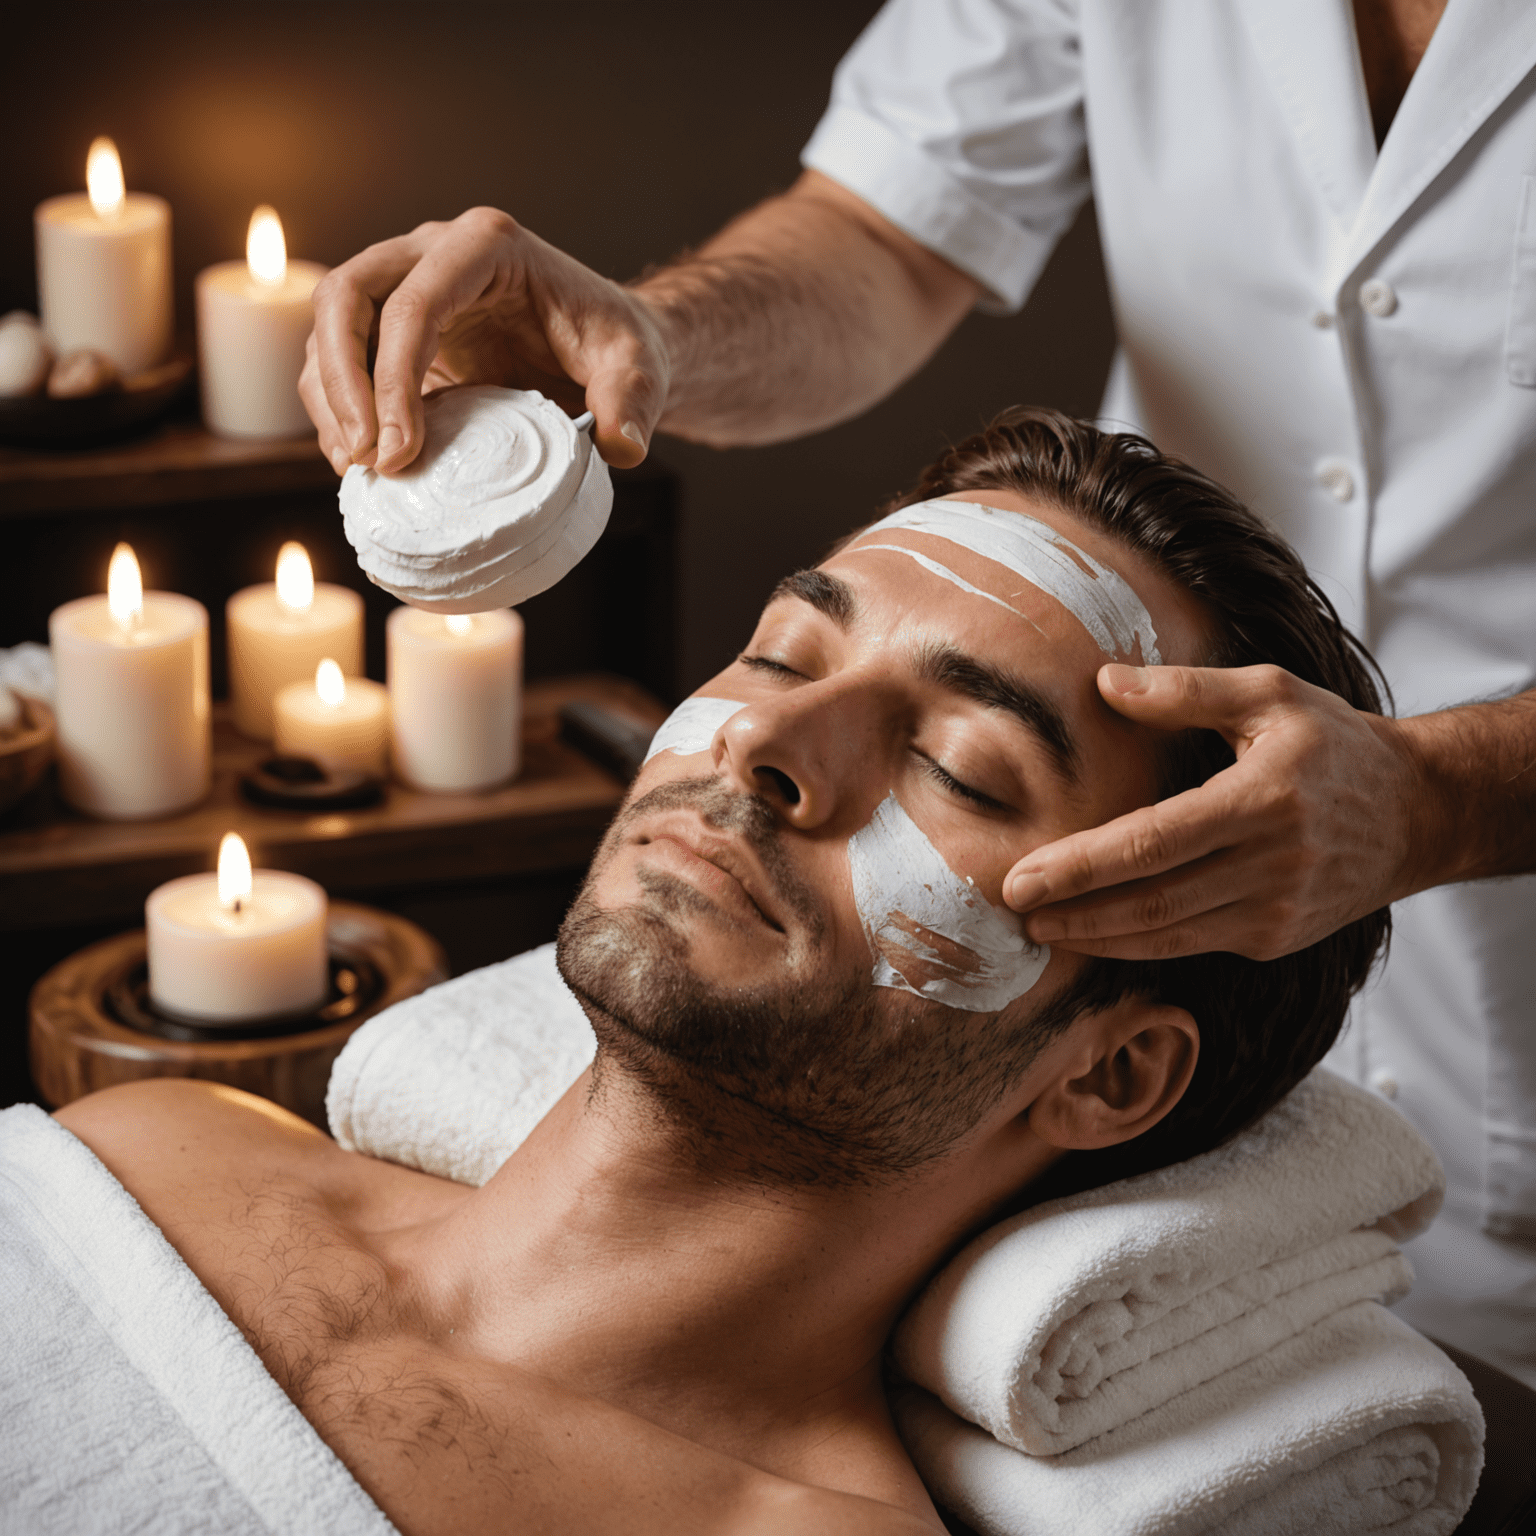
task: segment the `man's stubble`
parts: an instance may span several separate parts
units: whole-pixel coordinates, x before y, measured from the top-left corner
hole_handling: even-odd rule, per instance
[[[560,932],[557,954],[561,974],[584,1006],[598,1039],[595,1082],[616,1070],[638,1083],[698,1165],[771,1185],[843,1185],[901,1178],[942,1155],[1001,1096],[1039,1046],[1029,1018],[961,1013],[873,985],[870,965],[835,967],[824,904],[800,878],[786,854],[779,820],[766,799],[730,792],[714,777],[662,784],[621,809]],[[738,835],[750,845],[773,886],[774,906],[787,917],[783,982],[751,988],[720,988],[690,966],[689,928],[705,922],[732,926],[732,920],[690,884],[660,871],[641,871],[642,900],[619,910],[603,909],[593,892],[603,872],[644,815],[689,808],[716,831]]]

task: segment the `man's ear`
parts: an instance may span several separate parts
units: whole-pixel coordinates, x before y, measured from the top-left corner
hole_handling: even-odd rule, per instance
[[[1179,1101],[1191,1080],[1199,1052],[1199,1030],[1192,1016],[1182,1009],[1130,997],[1103,1012],[1078,1019],[1071,1028],[1075,1038],[1060,1072],[1032,1101],[1027,1117],[1030,1129],[1040,1139],[1063,1150],[1086,1150],[1111,1146],[1133,1139],[1156,1125]]]

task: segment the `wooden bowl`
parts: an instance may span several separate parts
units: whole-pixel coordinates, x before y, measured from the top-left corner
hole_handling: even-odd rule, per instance
[[[0,738],[0,816],[20,801],[41,779],[54,755],[56,735],[56,723],[53,711],[45,702],[26,695],[18,695],[26,724],[23,730],[8,738]]]
[[[147,942],[143,929],[125,933],[84,948],[55,966],[36,983],[30,999],[31,1071],[43,1100],[55,1108],[98,1089],[144,1078],[187,1077],[227,1084],[271,1099],[325,1130],[325,1095],[331,1068],[347,1039],[368,1017],[447,978],[442,947],[411,921],[363,905],[333,900],[328,911],[328,940],[333,953],[357,953],[376,971],[381,984],[367,1006],[338,1021],[293,1033],[256,1038],[170,1039],[125,1025],[111,1011],[107,994],[126,974],[143,964]]]
[[[167,362],[127,378],[97,394],[75,398],[55,399],[44,394],[0,399],[0,443],[29,448],[69,448],[82,447],[148,430],[175,402],[193,375],[193,360],[190,352],[178,350]]]

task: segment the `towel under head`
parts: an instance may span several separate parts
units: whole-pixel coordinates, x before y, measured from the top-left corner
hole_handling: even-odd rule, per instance
[[[1006,1444],[1041,1455],[1070,1450],[1363,1298],[1389,1302],[1406,1293],[1413,1277],[1394,1240],[1422,1229],[1438,1207],[1444,1177],[1432,1150],[1407,1120],[1378,1098],[1319,1068],[1261,1120],[1218,1149],[1189,1161],[1033,1208],[984,1232],[935,1277],[897,1329],[893,1348],[901,1370]]]

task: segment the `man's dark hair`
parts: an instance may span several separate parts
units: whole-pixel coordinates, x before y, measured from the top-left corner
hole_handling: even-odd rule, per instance
[[[954,493],[1008,490],[1053,505],[1132,550],[1207,607],[1213,622],[1204,664],[1223,668],[1271,663],[1367,712],[1382,712],[1372,661],[1286,542],[1223,487],[1134,434],[1105,432],[1053,410],[1021,407],[1002,412],[986,429],[953,448],[926,470],[912,491],[892,501],[883,512]],[[1298,952],[1262,962],[1222,951],[1151,962],[1091,958],[1072,986],[1032,1022],[1037,1040],[1134,995],[1187,1010],[1200,1028],[1198,1067],[1182,1100],[1155,1128],[1123,1147],[1073,1154],[1048,1193],[1091,1187],[1189,1157],[1220,1144],[1273,1106],[1320,1060],[1336,1038],[1353,994],[1363,985],[1390,932],[1390,912],[1383,907]],[[1191,731],[1171,737],[1163,757],[1160,792],[1164,797],[1194,788],[1233,762],[1233,753],[1217,732]]]

